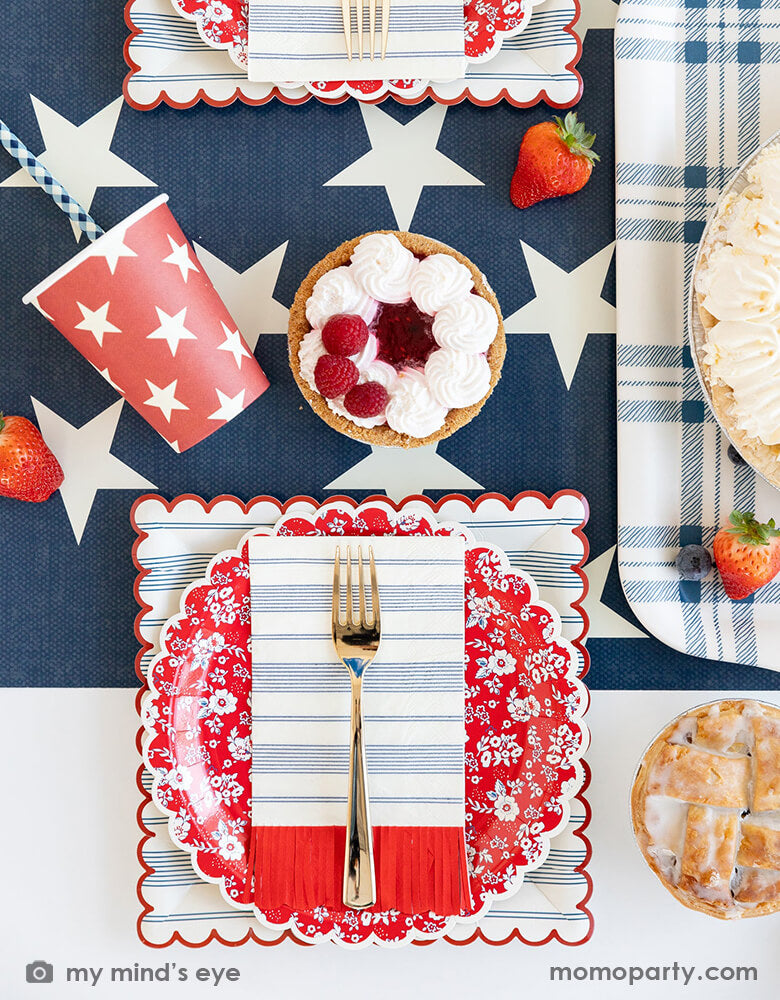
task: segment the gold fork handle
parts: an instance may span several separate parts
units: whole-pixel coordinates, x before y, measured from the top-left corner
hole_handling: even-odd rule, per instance
[[[351,681],[351,735],[346,850],[343,895],[343,901],[346,906],[355,909],[361,909],[375,905],[375,880],[373,862],[372,835],[369,817],[369,805],[366,782],[366,770],[362,707],[362,679],[352,676]]]

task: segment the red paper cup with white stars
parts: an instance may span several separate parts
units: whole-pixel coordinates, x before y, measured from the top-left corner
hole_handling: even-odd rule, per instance
[[[167,195],[160,196],[124,220],[31,290],[22,301],[33,304],[164,438],[180,453],[195,445],[248,407],[268,386],[267,379],[167,206]]]

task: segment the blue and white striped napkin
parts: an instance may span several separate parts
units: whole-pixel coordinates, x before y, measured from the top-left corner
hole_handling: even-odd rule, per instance
[[[252,611],[252,822],[254,827],[256,900],[260,906],[326,904],[339,891],[344,852],[350,734],[350,681],[331,640],[331,602],[334,553],[340,545],[343,566],[348,544],[353,550],[353,572],[358,543],[374,550],[381,609],[381,644],[363,682],[364,723],[371,819],[374,832],[378,898],[381,908],[413,912],[456,912],[469,888],[465,870],[464,575],[463,537],[352,538],[314,537],[256,537],[250,541],[249,555]],[[295,870],[305,867],[304,883],[294,881]],[[448,904],[451,908],[438,910],[434,900]]]
[[[365,674],[363,694],[372,820],[377,825],[464,825],[464,543],[461,537],[380,538],[258,537],[250,541],[253,685],[253,818],[269,825],[323,825],[344,823],[347,797],[350,679],[334,648],[331,637],[331,594],[335,547],[340,546],[343,566],[348,544],[355,555],[359,540],[366,560],[368,543],[373,547],[380,595],[382,638],[377,657]]]
[[[450,80],[461,79],[466,73],[464,8],[462,0],[391,0],[389,38],[385,60],[380,58],[381,44],[379,25],[375,36],[375,60],[368,59],[368,6],[364,3],[364,60],[357,61],[357,27],[353,8],[353,61],[347,59],[340,0],[313,0],[294,2],[287,0],[249,0],[249,81],[268,82],[409,79]]]

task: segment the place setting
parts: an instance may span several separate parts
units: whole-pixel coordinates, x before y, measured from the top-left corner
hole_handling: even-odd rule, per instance
[[[478,545],[470,528],[426,513],[396,511],[377,499],[358,506],[339,501],[318,509],[299,501],[272,527],[214,558],[208,576],[183,592],[180,612],[162,629],[162,649],[147,670],[151,691],[141,706],[146,725],[145,757],[154,779],[151,800],[169,816],[169,837],[192,857],[195,872],[218,885],[224,903],[252,911],[267,931],[291,932],[299,941],[333,940],[344,946],[395,945],[473,930],[492,903],[517,894],[525,876],[546,862],[552,838],[567,827],[572,799],[583,787],[587,696],[579,678],[581,658],[563,634],[558,613],[539,599],[532,579],[513,569],[498,547]],[[141,499],[133,517],[139,532],[159,501]],[[140,566],[153,561],[150,537],[142,534],[136,556]],[[527,751],[516,736],[523,719],[531,735]]]
[[[543,98],[556,107],[571,107],[581,95],[582,81],[575,67],[582,49],[575,28],[580,9],[574,0],[435,0],[424,10],[409,0],[327,0],[295,5],[278,0],[139,0],[126,6],[126,18],[132,30],[125,52],[131,70],[125,82],[125,98],[140,111],[153,107],[161,100],[178,108],[201,100],[219,107],[236,99],[255,105],[273,99],[296,105],[313,97],[330,104],[350,98],[371,103],[388,95],[404,103],[417,103],[428,97],[445,104],[466,99],[481,106],[505,100],[524,107]],[[171,16],[171,6],[182,20]],[[191,25],[192,37],[183,28]]]

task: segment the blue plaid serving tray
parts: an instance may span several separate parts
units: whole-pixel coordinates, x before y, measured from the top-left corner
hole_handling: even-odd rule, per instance
[[[780,669],[780,579],[738,604],[727,597],[716,572],[700,583],[681,582],[673,562],[681,545],[696,542],[708,546],[732,509],[756,510],[761,517],[780,516],[780,495],[747,466],[730,461],[727,441],[706,404],[687,343],[685,322],[690,274],[704,224],[735,168],[780,126],[780,0],[661,0],[622,0],[616,31],[617,290],[619,506],[618,558],[622,583],[631,607],[648,630],[672,647],[696,656]]]

